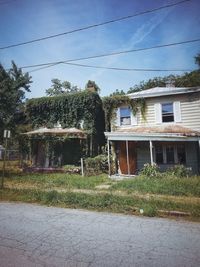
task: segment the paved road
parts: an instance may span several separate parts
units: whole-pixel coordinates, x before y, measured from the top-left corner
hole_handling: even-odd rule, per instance
[[[187,222],[170,220],[164,219],[117,215],[105,213],[101,213],[41,206],[36,205],[7,203],[4,202],[0,204],[0,267],[6,267],[13,266],[18,267],[49,266],[47,267],[60,266],[72,267],[79,266],[92,266],[96,267],[101,266],[132,266],[152,266],[157,267],[167,266],[190,267],[200,266],[200,224]]]

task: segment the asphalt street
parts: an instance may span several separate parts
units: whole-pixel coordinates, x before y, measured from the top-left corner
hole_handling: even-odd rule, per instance
[[[74,267],[79,266],[83,267],[88,266],[111,266],[115,267],[120,266],[143,266],[153,267],[171,266],[190,267],[200,266],[200,223],[171,220],[159,218],[151,218],[113,214],[51,207],[28,204],[0,202],[0,267],[9,267],[58,266]]]

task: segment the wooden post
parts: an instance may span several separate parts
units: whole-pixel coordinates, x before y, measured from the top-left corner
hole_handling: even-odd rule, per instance
[[[84,169],[83,162],[83,158],[81,158],[81,174],[83,178],[84,176]]]
[[[129,176],[130,174],[130,170],[129,157],[129,153],[128,142],[126,139],[126,148],[127,160],[128,174]]]
[[[151,139],[149,142],[150,144],[150,155],[151,165],[152,167],[154,162],[153,159],[153,147]]]
[[[109,140],[107,140],[107,144],[108,156],[108,170],[109,174],[108,172],[109,176],[111,175],[111,171],[110,160],[110,147]]]
[[[4,187],[5,172],[6,163],[7,149],[7,136],[5,139],[5,148],[4,152],[3,165],[2,177],[1,184],[1,189],[5,188]]]

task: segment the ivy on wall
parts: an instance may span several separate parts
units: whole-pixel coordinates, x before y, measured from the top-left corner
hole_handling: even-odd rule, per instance
[[[105,114],[105,118],[106,128],[107,131],[110,131],[110,124],[114,114],[114,110],[123,105],[125,105],[129,106],[132,110],[133,114],[136,115],[136,113],[140,111],[143,119],[145,120],[145,116],[146,108],[145,100],[143,98],[133,99],[132,99],[125,95],[117,95],[109,97],[104,97],[103,100],[103,106]]]
[[[48,127],[50,128],[59,121],[63,129],[64,128],[69,128],[73,127],[80,128],[83,122],[83,128],[93,140],[94,150],[98,148],[95,148],[104,144],[104,135],[105,125],[104,112],[102,106],[102,101],[98,94],[94,92],[84,91],[77,93],[53,97],[46,97],[31,99],[27,101],[26,107],[26,111],[27,115],[31,122],[34,127]]]

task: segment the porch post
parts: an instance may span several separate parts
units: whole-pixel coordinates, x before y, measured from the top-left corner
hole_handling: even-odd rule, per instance
[[[111,175],[111,171],[110,160],[110,147],[109,140],[107,140],[107,144],[108,154],[108,171],[109,177]]]
[[[128,142],[126,139],[126,148],[127,160],[128,174],[129,175],[130,175],[130,171],[129,158],[129,151],[128,146]]]
[[[151,139],[149,142],[150,144],[150,156],[151,164],[152,166],[154,162],[153,159],[153,147]]]

